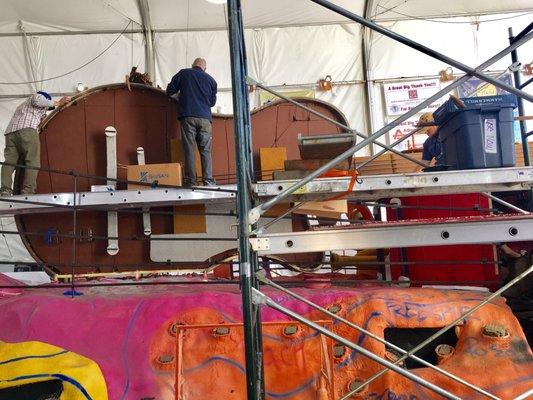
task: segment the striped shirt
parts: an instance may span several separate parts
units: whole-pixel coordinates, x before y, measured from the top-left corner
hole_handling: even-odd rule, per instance
[[[49,108],[54,106],[54,102],[42,95],[37,93],[27,99],[25,102],[18,106],[5,132],[6,135],[24,128],[30,128],[37,129],[39,124],[46,114],[46,112]]]

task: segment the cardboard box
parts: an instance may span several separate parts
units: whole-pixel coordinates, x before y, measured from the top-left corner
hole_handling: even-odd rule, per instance
[[[273,205],[270,209],[266,210],[263,216],[269,218],[275,218],[280,216],[284,214],[288,209],[292,207],[292,203],[280,203]]]
[[[206,224],[206,214],[205,216],[206,208],[204,204],[195,204],[191,205],[175,206],[174,209],[173,224],[173,234],[192,233],[206,233],[207,229]]]
[[[298,214],[313,215],[319,217],[333,218],[337,219],[341,218],[342,214],[346,214],[348,210],[347,200],[329,200],[331,201],[313,202],[306,202],[305,204],[293,211],[293,213]]]
[[[167,163],[163,164],[131,165],[127,166],[127,181],[136,181],[144,183],[152,183],[156,181],[161,185],[174,185],[181,186],[182,182],[182,176],[181,165],[178,163]],[[129,182],[128,186],[128,190],[144,189],[145,190],[150,189],[150,186],[144,185],[137,185]]]
[[[262,180],[271,180],[273,171],[285,170],[285,161],[287,158],[287,149],[284,147],[274,147],[272,148],[260,148],[259,155],[260,153],[260,164],[262,176]]]
[[[205,212],[205,205],[189,205],[187,206],[178,206],[174,207],[174,211],[177,213],[173,218],[173,233],[206,233],[206,215],[198,215],[202,212]],[[171,159],[173,163],[179,163],[183,165],[185,161],[185,156],[180,138],[173,138],[170,143],[171,147]],[[202,172],[200,155],[197,148],[195,151],[195,168],[198,182],[202,182]],[[187,211],[191,211],[191,215],[180,215],[186,213]]]
[[[180,138],[174,138],[170,140],[171,150],[171,159],[172,163],[179,163],[183,165],[185,161],[185,157],[182,146]],[[202,182],[202,172],[200,155],[198,150],[196,148],[195,155],[195,168],[198,182]]]

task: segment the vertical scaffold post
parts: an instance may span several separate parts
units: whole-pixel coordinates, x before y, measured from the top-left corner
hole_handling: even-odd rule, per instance
[[[248,90],[246,82],[246,64],[240,0],[227,0],[230,55],[232,78],[236,159],[237,163],[236,170],[238,191],[237,198],[239,265],[241,290],[242,294],[246,369],[247,396],[249,400],[264,399],[262,372],[263,368],[263,362],[261,340],[261,330],[260,307],[252,303],[252,288],[257,285],[253,272],[257,267],[257,253],[253,252],[250,243],[251,226],[248,215],[253,206],[251,187],[251,181],[253,177],[251,150],[251,131],[248,100]]]
[[[531,166],[528,144],[527,129],[525,120],[519,121],[522,143],[522,148],[524,159],[524,166]],[[513,72],[514,83],[515,87],[520,88],[521,86],[521,78],[519,70],[515,69]],[[523,98],[517,97],[518,112],[520,116],[524,116],[525,114]],[[528,195],[528,211],[533,211],[533,190],[529,190]],[[515,49],[511,51],[512,64],[518,63],[518,57],[517,50]],[[509,41],[512,46],[516,39],[513,34],[513,30],[510,26],[508,29],[509,35]],[[531,25],[519,34],[528,33],[528,30],[531,30]]]
[[[524,164],[527,166],[531,165],[527,139],[526,135],[527,129],[525,120],[520,120],[520,128],[522,140],[522,144],[524,156]],[[515,88],[521,88],[521,77],[519,69],[514,69],[513,74]],[[520,117],[525,115],[523,98],[517,96],[518,106],[518,110]],[[513,30],[510,26],[508,29],[509,35],[509,41],[511,45],[515,42],[517,38],[513,34]],[[518,57],[517,50],[515,49],[511,51],[511,55],[512,63],[514,64],[518,62]],[[532,28],[531,24],[524,31],[519,34],[521,36],[528,33]]]

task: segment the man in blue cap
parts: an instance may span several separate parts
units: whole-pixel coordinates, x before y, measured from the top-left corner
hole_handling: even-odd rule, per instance
[[[25,102],[18,106],[5,132],[4,164],[1,170],[1,183],[0,196],[9,196],[13,194],[12,187],[12,176],[15,169],[14,164],[21,163],[29,167],[40,168],[40,144],[38,126],[48,110],[52,109],[56,106],[61,106],[69,101],[71,97],[64,97],[57,101],[53,101],[50,95],[44,91],[40,91],[28,98]],[[38,173],[38,169],[25,168],[24,177],[21,189],[21,194],[33,194],[36,190],[36,182]]]

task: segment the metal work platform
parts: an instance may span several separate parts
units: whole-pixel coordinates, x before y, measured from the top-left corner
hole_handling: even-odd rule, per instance
[[[357,226],[353,225],[313,231],[284,233],[262,234],[250,239],[253,248],[260,255],[342,250],[351,249],[391,248],[478,243],[489,243],[523,241],[533,240],[533,214],[517,215],[466,217],[445,219],[418,220],[382,223],[369,223]]]
[[[351,177],[316,179],[306,184],[287,198],[290,200],[325,200],[333,196],[345,193],[347,199],[371,200],[381,198],[429,195],[524,190],[533,187],[533,167],[515,167],[509,168],[428,172],[407,174],[359,176],[353,187],[353,190],[349,191]],[[298,180],[286,180],[282,181],[262,181],[257,183],[255,187],[256,193],[259,197],[270,197],[275,196],[295,184]]]
[[[75,196],[74,192],[64,193],[25,195],[0,198],[0,215],[60,212],[72,211],[74,203],[77,209],[100,209],[107,210],[142,207],[146,206],[153,207],[167,206],[177,204],[203,204],[213,202],[234,201],[236,194],[236,187],[232,185],[220,187],[220,191],[215,187],[207,189],[177,188],[167,188],[140,190],[124,190],[101,192],[78,192]]]
[[[525,190],[533,187],[533,167],[515,167],[509,168],[405,174],[362,176],[358,177],[351,191],[349,189],[352,178],[330,178],[318,179],[308,183],[290,196],[288,200],[326,200],[334,196],[344,194],[346,199],[373,200],[381,198],[463,193]],[[156,207],[185,204],[200,204],[224,201],[233,202],[236,197],[236,185],[224,185],[207,189],[200,187],[196,189],[188,188],[161,188],[141,190],[121,190],[102,192],[78,192],[74,203],[74,192],[4,197],[0,198],[0,215],[59,212],[71,211],[75,203],[77,209],[90,209],[101,208],[107,210],[141,207]],[[291,180],[258,182],[254,187],[259,198],[266,198],[274,196],[293,185],[296,181]]]

